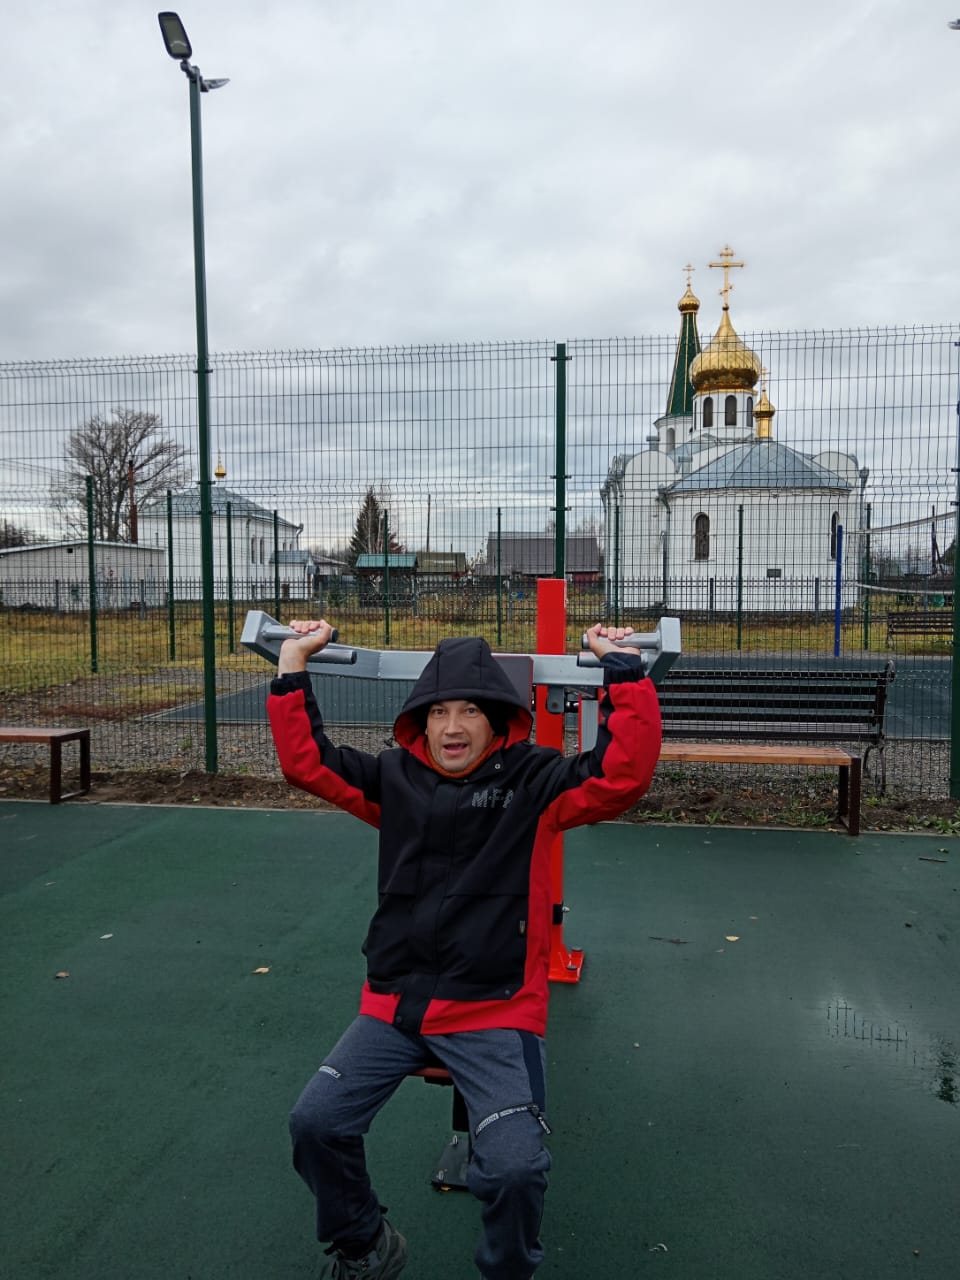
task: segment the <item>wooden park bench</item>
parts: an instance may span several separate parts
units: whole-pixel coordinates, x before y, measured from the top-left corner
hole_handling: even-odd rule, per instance
[[[89,792],[91,781],[90,756],[90,730],[86,728],[58,728],[54,727],[38,728],[19,726],[0,726],[0,743],[27,743],[48,745],[50,753],[50,773],[49,796],[51,805]],[[80,757],[79,768],[80,776],[78,789],[65,793],[62,789],[62,744],[72,741],[78,742]]]
[[[933,610],[901,610],[889,612],[887,616],[887,643],[898,637],[946,636],[952,639],[953,633],[953,609],[935,609]]]
[[[665,733],[660,759],[676,762],[770,764],[838,768],[838,816],[851,835],[859,835],[863,767],[870,753],[876,752],[881,793],[885,788],[884,717],[887,689],[894,676],[894,663],[889,660],[881,670],[794,670],[780,671],[672,668],[658,689]],[[837,746],[842,742],[857,742],[866,748],[862,756]]]

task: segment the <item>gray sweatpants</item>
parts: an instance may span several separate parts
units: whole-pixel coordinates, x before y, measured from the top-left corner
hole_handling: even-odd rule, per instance
[[[545,1127],[541,1120],[545,1104],[544,1044],[540,1036],[513,1030],[489,1030],[423,1037],[407,1035],[381,1020],[361,1015],[351,1024],[302,1093],[290,1117],[295,1167],[316,1197],[318,1240],[344,1246],[363,1244],[377,1232],[381,1215],[379,1201],[367,1174],[363,1139],[376,1115],[410,1072],[423,1066],[431,1052],[446,1066],[465,1100],[473,1138],[473,1152],[468,1174],[469,1189],[482,1203],[483,1234],[474,1258],[484,1280],[528,1280],[544,1258],[539,1235],[550,1157],[544,1145]]]

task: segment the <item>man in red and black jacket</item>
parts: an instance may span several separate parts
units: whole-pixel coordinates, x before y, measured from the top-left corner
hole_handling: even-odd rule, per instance
[[[660,750],[661,730],[657,696],[637,654],[614,644],[632,629],[595,626],[586,634],[605,671],[598,738],[593,750],[571,758],[528,742],[533,717],[483,639],[442,640],[418,679],[393,728],[397,747],[375,755],[333,745],[325,734],[305,662],[331,640],[329,623],[292,622],[297,637],[284,642],[267,709],[285,778],[370,823],[379,829],[378,904],[364,946],[368,969],[358,1015],[305,1089],[291,1116],[295,1166],[316,1196],[318,1239],[330,1243],[335,1280],[393,1280],[406,1262],[406,1242],[383,1215],[366,1170],[362,1135],[404,1077],[434,1057],[445,1065],[466,1101],[474,1141],[468,1184],[482,1203],[483,1234],[474,1259],[484,1280],[527,1280],[544,1258],[539,1236],[547,1169],[543,1038],[546,1030],[552,901],[549,852],[557,832],[620,815],[648,788]]]

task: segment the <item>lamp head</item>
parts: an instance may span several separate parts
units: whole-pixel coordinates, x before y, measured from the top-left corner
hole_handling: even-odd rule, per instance
[[[171,11],[158,12],[158,19],[166,49],[169,55],[178,61],[182,61],[190,58],[192,54],[192,47],[182,22],[178,14]]]

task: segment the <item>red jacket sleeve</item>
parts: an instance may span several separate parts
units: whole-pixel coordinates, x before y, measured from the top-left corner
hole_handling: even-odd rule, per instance
[[[377,757],[354,749],[335,746],[327,739],[308,673],[282,675],[273,680],[267,703],[267,711],[280,765],[284,776],[290,784],[320,797],[376,827],[380,825],[379,772]]]
[[[561,830],[616,817],[632,806],[648,790],[659,757],[662,737],[661,715],[655,686],[650,679],[618,679],[614,678],[602,694],[601,717],[596,746],[591,751],[564,762],[569,774],[568,783],[544,814],[547,820]]]

